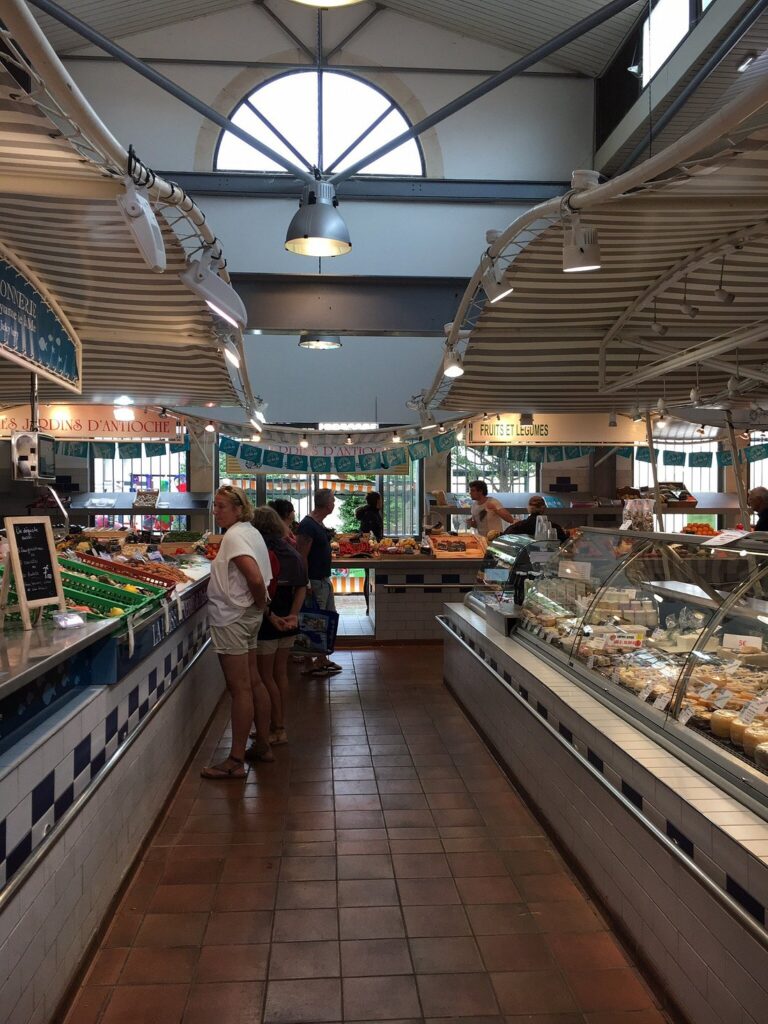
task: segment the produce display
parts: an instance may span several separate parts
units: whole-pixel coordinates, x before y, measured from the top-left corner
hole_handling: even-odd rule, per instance
[[[681,532],[685,534],[690,534],[699,536],[710,537],[719,536],[721,531],[715,530],[709,523],[698,523],[694,522],[684,526]]]
[[[486,551],[486,539],[469,532],[456,535],[430,535],[428,538],[433,554],[437,558],[483,558]]]

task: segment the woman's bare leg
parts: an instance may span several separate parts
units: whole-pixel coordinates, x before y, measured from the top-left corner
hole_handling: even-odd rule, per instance
[[[283,728],[283,709],[280,689],[278,687],[275,676],[275,670],[276,660],[279,656],[279,650],[277,654],[258,654],[258,667],[262,681],[270,697],[271,709],[271,718],[270,725],[275,728]]]
[[[285,728],[287,715],[289,682],[288,675],[288,666],[290,654],[290,648],[278,648],[274,661],[273,676],[274,681],[279,694],[281,714],[279,721],[275,720],[276,727]]]
[[[249,654],[218,654],[231,702],[232,739],[230,757],[242,761],[244,756],[251,723],[254,717],[254,701],[249,664]]]
[[[260,675],[257,660],[257,651],[253,648],[248,655],[248,663],[250,671],[250,679],[252,691],[252,705],[251,718],[248,724],[249,731],[251,721],[255,721],[257,737],[256,742],[258,750],[269,750],[269,727],[271,712],[271,703],[269,694]]]

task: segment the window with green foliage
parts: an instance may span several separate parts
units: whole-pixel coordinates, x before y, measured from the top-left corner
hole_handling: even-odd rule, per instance
[[[534,463],[513,461],[507,457],[507,447],[474,447],[462,444],[451,450],[450,492],[456,494],[468,494],[468,483],[475,479],[483,479],[487,484],[490,492],[498,493],[525,492],[537,491],[537,467]]]

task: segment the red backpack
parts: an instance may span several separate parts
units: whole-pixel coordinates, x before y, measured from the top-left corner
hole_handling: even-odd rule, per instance
[[[274,597],[279,583],[280,561],[274,552],[270,549],[268,550],[270,565],[272,573],[272,578],[267,589],[270,600]]]

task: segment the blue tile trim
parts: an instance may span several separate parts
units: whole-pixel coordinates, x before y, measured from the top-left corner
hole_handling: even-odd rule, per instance
[[[75,748],[74,753],[74,777],[79,776],[82,771],[90,764],[91,756],[91,736],[87,735]]]
[[[30,831],[12,851],[8,855],[6,862],[6,880],[8,881],[17,871],[32,852],[32,835]]]
[[[54,816],[55,822],[59,820],[73,802],[74,798],[74,785],[71,783],[55,801],[54,806]]]
[[[55,774],[52,770],[42,781],[35,786],[32,792],[32,823],[33,825],[54,805],[54,780]]]
[[[128,698],[128,710],[129,716],[137,710],[139,705],[139,690],[138,686],[130,691]]]
[[[104,765],[106,761],[106,750],[102,749],[91,761],[91,778],[93,778]]]
[[[108,743],[117,732],[118,726],[118,709],[114,708],[108,715],[105,721],[105,744]]]

